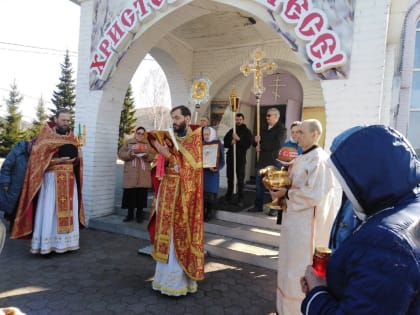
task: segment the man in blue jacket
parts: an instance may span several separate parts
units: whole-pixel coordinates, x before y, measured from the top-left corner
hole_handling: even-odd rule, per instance
[[[4,217],[10,221],[10,229],[12,228],[14,220],[16,214],[16,210],[22,188],[25,175],[30,152],[32,147],[33,141],[27,141],[23,140],[16,143],[12,149],[8,154],[2,165],[0,172],[0,210],[4,212]]]
[[[341,184],[346,195],[351,202],[355,213],[362,222],[350,236],[346,238],[334,252],[328,263],[326,278],[317,277],[309,265],[301,281],[302,290],[306,295],[301,306],[302,313],[310,315],[341,314],[369,315],[373,314],[390,315],[420,315],[420,162],[413,148],[403,135],[392,128],[380,125],[366,127],[354,127],[344,132],[335,139],[330,158],[331,166]]]

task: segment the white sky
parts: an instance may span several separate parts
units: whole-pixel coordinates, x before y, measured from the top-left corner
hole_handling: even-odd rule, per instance
[[[55,108],[51,102],[52,94],[56,89],[61,73],[60,64],[64,62],[65,49],[69,50],[75,81],[77,77],[77,58],[79,31],[79,23],[80,7],[69,0],[0,0],[0,114],[4,115],[6,111],[5,101],[8,97],[11,83],[15,80],[19,91],[24,97],[20,110],[25,120],[32,120],[35,116],[35,112],[38,100],[42,96],[46,104],[46,108]],[[145,73],[144,68],[157,63],[149,60],[142,63],[143,70],[137,72],[133,79],[133,91],[136,98],[136,105],[139,106],[136,95],[138,94],[135,83],[138,79],[138,73]]]

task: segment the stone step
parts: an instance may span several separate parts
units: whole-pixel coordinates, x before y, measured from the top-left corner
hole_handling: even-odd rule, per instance
[[[268,216],[264,213],[234,212],[219,210],[215,210],[214,219],[205,223],[205,231],[211,233],[267,245],[274,246],[278,246],[278,238],[280,234],[280,225],[276,224],[277,218]],[[122,216],[127,215],[127,210],[119,208],[115,210],[115,214]],[[149,218],[150,209],[144,209],[143,218]]]
[[[130,236],[141,239],[150,239],[147,231],[147,220],[144,220],[141,224],[134,221],[127,222],[123,222],[124,216],[126,215],[114,214],[109,215],[95,218],[90,218],[88,226],[90,228],[109,232],[117,234],[129,235]]]
[[[239,223],[237,224],[242,224],[267,229],[280,231],[281,225],[276,224],[277,220],[277,217],[271,217],[267,215],[267,211],[261,212],[257,212],[253,213],[245,211],[239,212],[235,212],[219,210],[215,210],[215,218],[225,221]]]
[[[220,210],[214,210],[214,217],[220,220],[262,228],[275,230],[280,231],[280,225],[276,224],[277,218],[268,216],[267,211],[261,212],[252,213],[245,211],[239,212],[235,212]],[[122,209],[116,205],[115,210],[115,214],[126,216],[127,214],[127,209]],[[148,218],[150,211],[149,207],[143,210],[144,214],[144,218]]]
[[[212,219],[211,221],[205,223],[205,232],[208,233],[215,234],[220,236],[233,238],[246,241],[255,243],[260,244],[272,246],[278,246],[279,238],[280,233],[277,227],[275,229],[267,228],[262,227],[258,225],[248,225],[230,221],[226,221],[219,219]]]
[[[277,270],[278,247],[259,244],[237,239],[225,237],[218,235],[205,232],[205,249],[210,256],[223,258],[246,263],[249,264],[274,270]]]
[[[224,213],[226,211],[217,211],[216,218],[209,222],[206,222],[204,227],[205,233],[205,249],[209,255],[247,263],[271,269],[276,269],[276,264],[278,253],[278,248],[279,226],[269,217],[265,215],[253,214],[253,215],[234,213],[234,217]],[[89,221],[89,228],[97,229],[114,233],[128,235],[142,239],[150,239],[147,230],[147,219],[139,224],[134,221],[128,222],[123,222],[124,215],[119,213],[97,218],[91,218]],[[260,223],[267,221],[276,226],[272,229],[257,226],[255,222]],[[221,220],[220,217],[228,218],[239,219],[240,223]],[[257,217],[256,222],[249,219],[253,216]],[[254,225],[247,225],[240,222],[250,222]],[[244,216],[249,218],[240,218]]]

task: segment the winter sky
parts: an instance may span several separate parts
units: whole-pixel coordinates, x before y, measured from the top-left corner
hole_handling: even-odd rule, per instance
[[[8,97],[11,83],[16,80],[19,92],[25,97],[19,108],[25,120],[32,120],[35,116],[36,107],[41,96],[45,102],[46,108],[55,108],[51,102],[52,94],[58,84],[61,73],[60,65],[64,60],[65,51],[69,50],[70,59],[74,72],[73,78],[77,79],[77,58],[79,31],[79,23],[80,7],[69,0],[43,0],[39,1],[29,0],[0,0],[0,114],[4,116],[6,107],[5,101]],[[146,66],[155,63],[148,61],[144,61],[141,66]],[[137,80],[138,75],[134,76],[132,83]],[[136,96],[136,89],[133,85],[134,96]]]

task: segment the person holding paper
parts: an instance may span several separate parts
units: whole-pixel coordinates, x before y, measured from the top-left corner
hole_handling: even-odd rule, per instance
[[[173,129],[178,150],[170,150],[164,142],[153,141],[152,143],[156,150],[164,159],[157,158],[164,164],[162,178],[150,222],[155,222],[152,257],[156,260],[156,268],[152,288],[166,295],[179,296],[196,292],[198,288],[197,280],[204,280],[204,235],[203,212],[203,180],[202,147],[202,127],[192,130],[189,126],[191,119],[191,113],[187,106],[182,105],[171,109],[171,116],[173,123]]]
[[[218,146],[218,149],[216,166],[207,167],[203,162],[204,172],[204,219],[206,222],[210,221],[213,217],[213,209],[215,202],[216,204],[219,189],[220,177],[220,170],[225,166],[224,148],[223,143],[217,138],[215,129],[208,126],[203,128],[203,140],[204,145],[214,145]],[[205,153],[203,159],[206,160]]]
[[[122,204],[120,208],[127,209],[127,216],[124,218],[124,222],[132,221],[134,217],[134,210],[136,207],[136,219],[137,223],[141,223],[143,220],[143,209],[147,207],[147,198],[148,190],[152,187],[151,170],[151,163],[153,160],[155,155],[150,149],[150,145],[147,139],[145,128],[140,126],[134,130],[134,137],[127,139],[120,149],[118,153],[119,158],[124,161],[123,190]]]

